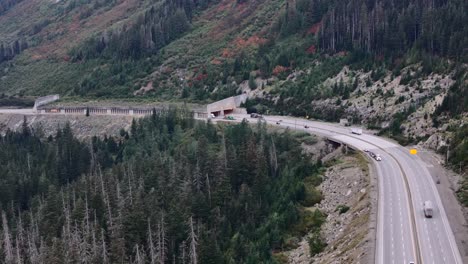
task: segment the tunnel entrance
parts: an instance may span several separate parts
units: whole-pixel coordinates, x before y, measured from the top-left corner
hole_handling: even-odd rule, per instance
[[[221,115],[221,111],[215,111],[210,113],[212,114],[216,117],[220,116]]]

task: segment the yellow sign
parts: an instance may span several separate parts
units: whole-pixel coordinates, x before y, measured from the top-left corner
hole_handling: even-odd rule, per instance
[[[417,154],[417,150],[415,149],[410,149],[410,154],[415,155]]]

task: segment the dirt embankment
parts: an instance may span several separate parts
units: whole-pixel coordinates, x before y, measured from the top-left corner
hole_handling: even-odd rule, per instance
[[[323,182],[320,186],[324,198],[316,208],[327,214],[327,219],[321,228],[321,233],[328,245],[323,252],[313,257],[309,255],[308,235],[304,237],[297,248],[289,252],[289,263],[299,264],[306,263],[370,263],[373,259],[372,253],[374,239],[369,231],[370,227],[371,209],[371,182],[368,165],[364,157],[358,154],[353,154],[340,157],[333,161],[325,173]]]

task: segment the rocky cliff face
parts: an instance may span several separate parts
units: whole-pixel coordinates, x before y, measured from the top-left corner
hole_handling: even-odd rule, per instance
[[[76,137],[85,140],[95,136],[103,137],[105,135],[118,135],[120,130],[122,129],[128,130],[132,121],[132,117],[126,116],[91,116],[87,117],[84,115],[40,115],[36,116],[26,116],[27,124],[35,130],[45,134],[45,136],[54,135],[59,127],[63,128],[68,121]],[[13,130],[21,129],[22,124],[24,120],[24,115],[0,114],[0,133],[5,133],[8,129]]]
[[[384,129],[389,127],[395,119],[399,119],[399,125],[402,136],[409,138],[414,142],[422,142],[425,146],[436,150],[446,145],[450,134],[450,130],[468,122],[468,114],[459,119],[453,119],[435,116],[435,111],[442,103],[450,88],[455,82],[453,72],[448,74],[439,74],[435,73],[425,74],[420,64],[413,64],[402,69],[396,74],[383,68],[376,69],[369,71],[351,69],[346,65],[336,74],[321,83],[320,88],[326,93],[338,87],[345,87],[351,92],[346,96],[329,96],[325,99],[313,100],[309,103],[315,111],[320,113],[324,116],[331,112],[336,112],[340,109],[344,110],[341,118],[347,118],[356,124],[376,129]],[[259,78],[255,81],[259,88],[252,90],[245,81],[239,85],[239,90],[249,95],[249,99],[262,98],[278,103],[279,97],[273,92],[292,82],[300,84],[312,71],[306,69],[292,72],[284,81],[274,77],[267,80]],[[436,127],[433,121],[437,119],[440,124]],[[283,101],[287,101],[292,98],[284,98]]]
[[[371,211],[370,198],[370,186],[369,171],[366,163],[363,157],[358,155],[341,156],[336,159],[325,173],[323,183],[319,186],[325,198],[316,207],[327,214],[327,219],[322,228],[322,236],[325,238],[328,245],[323,252],[313,257],[310,257],[307,236],[299,243],[299,247],[289,252],[289,263],[297,264],[302,263],[370,263],[373,243],[369,235],[369,220]]]

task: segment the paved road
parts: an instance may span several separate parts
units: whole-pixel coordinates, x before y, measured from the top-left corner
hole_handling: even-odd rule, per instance
[[[37,114],[32,110],[34,109],[12,109],[0,108],[0,113],[7,114],[21,114],[28,115]]]
[[[462,264],[462,260],[440,198],[435,185],[425,163],[416,155],[410,155],[409,150],[391,141],[365,132],[361,135],[354,135],[350,133],[350,129],[338,125],[295,118],[268,116],[264,118],[269,124],[303,130],[322,135],[352,146],[359,150],[367,149],[381,155],[382,161],[374,161],[378,175],[379,187],[379,200],[376,252],[375,263],[395,263],[400,264],[412,262],[418,263],[445,264]],[[425,218],[422,209],[422,202],[430,199],[435,206],[435,211],[432,219]],[[246,116],[239,115],[235,118],[240,120]],[[246,118],[252,122],[257,120]],[[280,125],[275,123],[281,119]],[[303,128],[306,124],[310,128]]]
[[[378,175],[379,189],[379,197],[376,252],[375,263],[381,264],[386,263],[406,264],[412,261],[416,263],[449,264],[462,264],[461,257],[440,198],[435,185],[425,164],[418,156],[409,154],[409,150],[389,140],[366,133],[359,135],[352,135],[349,129],[335,124],[288,117],[274,116],[268,116],[264,118],[268,124],[302,130],[325,136],[334,140],[340,141],[359,150],[367,149],[380,154],[382,158],[381,162],[374,161]],[[433,219],[425,218],[422,211],[422,202],[430,199],[436,207]],[[35,114],[29,109],[0,109],[0,113],[17,114]],[[257,119],[252,119],[245,115],[233,115],[237,118],[233,122],[239,122],[242,118],[246,118],[252,122],[257,122]],[[281,120],[280,125],[275,123]],[[310,128],[304,128],[305,124]]]

